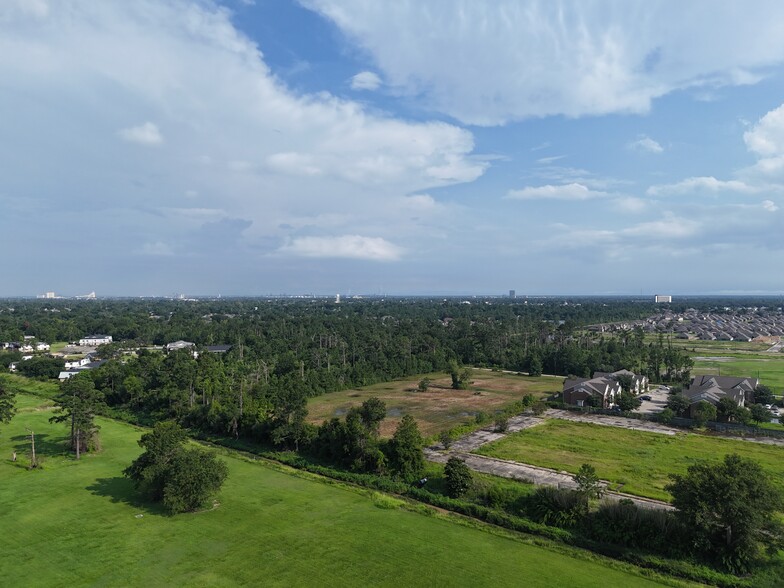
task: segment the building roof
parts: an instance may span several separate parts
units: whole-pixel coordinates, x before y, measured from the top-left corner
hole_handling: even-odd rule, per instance
[[[207,346],[206,349],[208,352],[217,353],[224,353],[229,351],[232,347],[232,345],[213,345],[211,346]]]

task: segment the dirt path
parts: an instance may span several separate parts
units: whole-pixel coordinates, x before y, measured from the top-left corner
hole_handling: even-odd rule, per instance
[[[614,416],[595,414],[589,414],[577,413],[564,410],[550,409],[544,414],[549,417],[566,420],[614,427],[668,435],[675,435],[684,431],[651,421],[640,420],[618,416]]]
[[[425,451],[426,459],[438,463],[445,463],[451,456],[457,456],[464,460],[467,466],[474,471],[532,483],[536,485],[547,485],[562,488],[577,489],[572,475],[567,472],[548,469],[521,463],[452,450],[448,451],[440,451],[429,447]],[[604,497],[610,500],[619,501],[623,499],[631,500],[640,507],[667,510],[673,510],[672,506],[666,502],[644,498],[616,492],[605,491]],[[602,480],[602,485],[606,488],[608,483]]]

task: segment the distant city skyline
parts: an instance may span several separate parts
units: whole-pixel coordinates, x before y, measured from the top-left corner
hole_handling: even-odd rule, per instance
[[[0,229],[5,247],[0,297],[96,292],[98,297],[201,293],[224,296],[301,294],[472,295],[631,295],[777,295],[784,292],[784,120],[784,4],[772,0],[715,2],[456,0],[165,0],[105,1],[6,0],[0,4],[0,163]]]

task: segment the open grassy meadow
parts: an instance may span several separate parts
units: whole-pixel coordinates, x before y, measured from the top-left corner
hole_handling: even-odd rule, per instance
[[[226,452],[230,475],[213,510],[171,517],[163,515],[155,506],[139,501],[121,471],[141,451],[136,442],[142,430],[118,422],[100,419],[103,450],[77,461],[64,452],[65,426],[49,424],[50,405],[40,397],[18,396],[19,414],[0,431],[0,586],[420,586],[654,586],[660,584],[636,574],[636,570],[594,556],[562,547],[557,550],[534,545],[532,541],[459,523],[442,515],[427,516],[404,508],[393,498],[328,483]],[[34,429],[43,469],[30,471],[26,468],[26,428]],[[9,460],[13,449],[20,455],[17,464]]]
[[[690,353],[694,362],[693,375],[715,374],[744,377],[759,377],[762,384],[769,386],[778,395],[784,394],[784,353],[736,353],[724,352],[707,356],[694,353]]]
[[[403,415],[410,414],[415,417],[423,435],[428,436],[459,425],[473,422],[477,412],[493,413],[519,400],[526,394],[532,394],[538,398],[547,396],[562,389],[563,378],[519,376],[515,374],[475,369],[471,378],[472,384],[470,390],[452,390],[450,376],[443,373],[423,375],[360,388],[335,392],[312,398],[308,404],[308,420],[319,425],[324,420],[344,415],[349,408],[359,405],[368,398],[375,396],[386,402],[389,417],[382,423],[381,436],[391,436]],[[418,381],[427,376],[432,382],[426,392],[417,392]]]
[[[482,447],[475,453],[575,473],[584,462],[595,466],[598,476],[612,483],[613,489],[645,497],[667,500],[671,497],[664,489],[670,473],[681,474],[686,472],[688,466],[700,460],[720,461],[726,454],[735,453],[759,462],[780,488],[784,491],[784,447],[768,445],[688,433],[672,436],[562,420],[552,419],[543,424],[511,435]]]

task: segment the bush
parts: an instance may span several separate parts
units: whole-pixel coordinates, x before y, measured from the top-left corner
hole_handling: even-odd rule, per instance
[[[664,510],[639,508],[630,500],[616,502],[603,502],[597,510],[586,521],[586,529],[590,536],[600,541],[633,547],[651,549],[664,553],[678,554],[682,553],[682,538],[685,534],[683,527],[672,513]]]
[[[495,431],[501,433],[508,431],[509,425],[509,420],[506,416],[503,415],[496,417],[494,425],[495,427]]]
[[[574,527],[587,515],[589,508],[589,498],[584,494],[573,490],[556,488],[551,486],[540,486],[532,495],[529,502],[529,512],[533,519],[543,524],[564,527]]]
[[[445,449],[449,449],[449,448],[456,438],[451,430],[450,430],[440,432],[438,438],[441,443]]]
[[[658,416],[659,421],[665,424],[670,424],[675,416],[675,414],[671,408],[667,407],[661,411]]]
[[[543,414],[547,410],[547,406],[544,402],[538,401],[531,404],[531,409],[534,415],[539,416]]]

